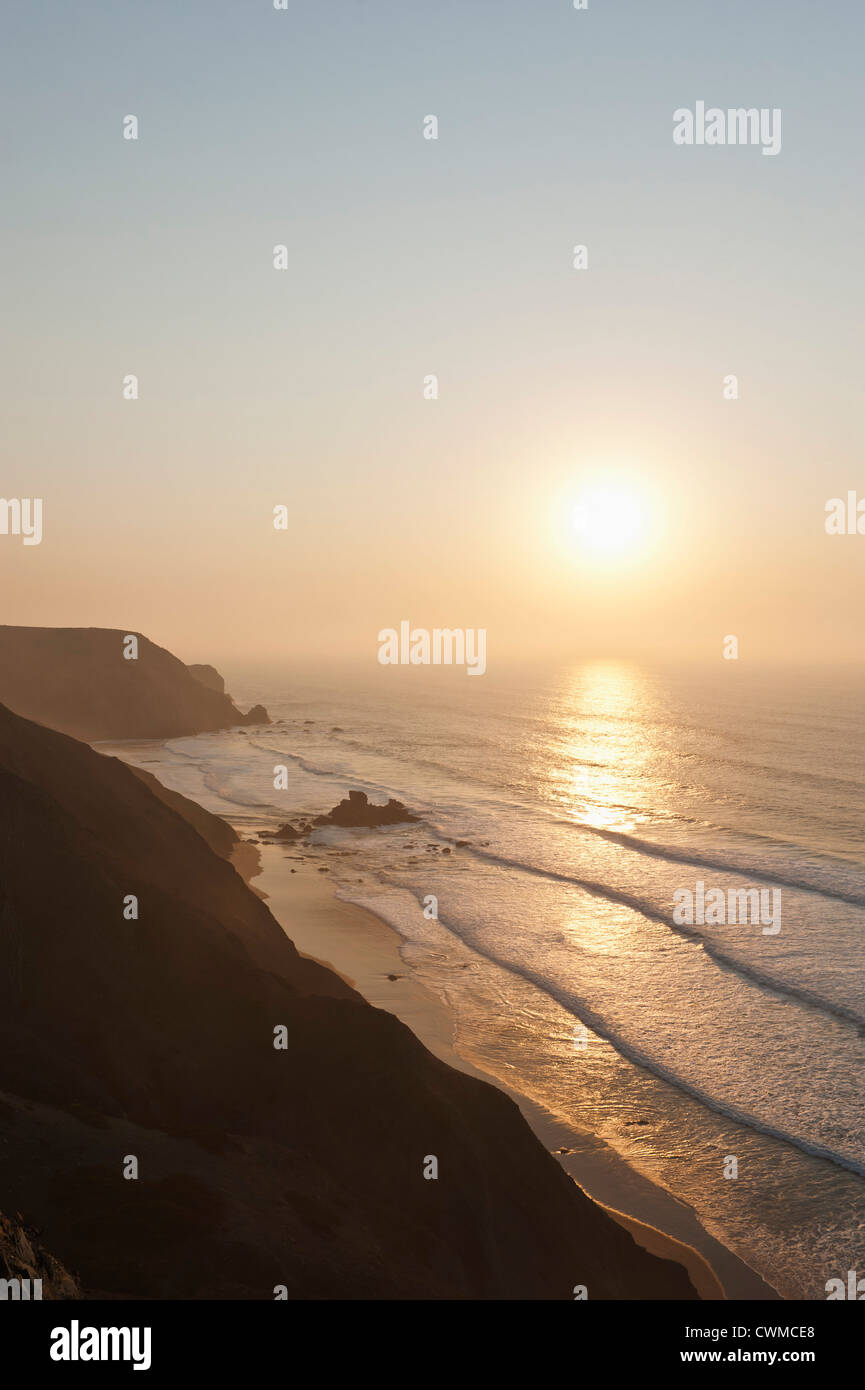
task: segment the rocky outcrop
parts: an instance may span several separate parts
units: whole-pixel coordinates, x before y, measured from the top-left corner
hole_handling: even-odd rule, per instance
[[[293,827],[289,823],[285,823],[274,831],[262,831],[262,837],[288,843],[301,840],[311,833],[312,827],[308,825],[297,829]]]
[[[343,799],[330,813],[316,817],[313,821],[314,826],[334,825],[344,827],[376,827],[417,821],[418,817],[410,813],[402,803],[392,798],[383,806],[369,802],[366,793],[356,790],[350,790],[347,799]]]
[[[39,1243],[37,1231],[23,1225],[20,1219],[14,1220],[0,1213],[0,1301],[31,1301],[66,1300],[82,1298],[82,1292],[77,1282],[57,1260]]]
[[[266,711],[259,705],[244,716],[226,695],[201,683],[180,660],[142,635],[102,628],[43,628],[0,626],[0,701],[23,716],[87,741],[164,738],[269,722]]]
[[[336,974],[298,953],[263,903],[163,795],[124,764],[0,707],[0,1194],[94,1297],[272,1299],[277,1284],[292,1298],[572,1299],[574,1285],[585,1284],[591,1298],[693,1298],[683,1267],[651,1256],[580,1191],[533,1135],[510,1098],[434,1058],[394,1016],[371,1007]],[[138,1181],[122,1181],[129,1155],[139,1163]],[[437,1180],[424,1177],[436,1159]]]

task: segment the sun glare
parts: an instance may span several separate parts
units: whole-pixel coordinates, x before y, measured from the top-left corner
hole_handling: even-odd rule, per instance
[[[619,553],[633,549],[644,533],[645,523],[645,508],[643,502],[632,492],[612,487],[600,487],[584,493],[573,510],[573,531],[582,548],[599,555]]]

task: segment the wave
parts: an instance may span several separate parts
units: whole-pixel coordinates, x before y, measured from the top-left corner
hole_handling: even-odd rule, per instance
[[[524,963],[514,962],[475,940],[472,932],[465,933],[441,917],[438,923],[479,956],[496,966],[535,986],[613,1046],[619,1054],[712,1110],[759,1133],[786,1143],[811,1156],[825,1160],[865,1178],[865,1164],[822,1144],[765,1121],[738,1106],[720,1099],[673,1069],[659,1062],[619,1033],[583,999],[573,991],[553,981]]]
[[[353,787],[371,794],[388,797],[396,794],[393,788],[383,783],[375,782],[356,773],[324,768],[312,763],[302,754],[291,753],[250,740],[250,744],[259,751],[277,757],[281,762],[294,764],[307,774],[330,782],[338,782],[343,786],[350,781]]]
[[[666,927],[673,932],[700,945],[708,956],[718,964],[734,972],[751,983],[777,994],[791,998],[857,1027],[865,1028],[865,1015],[813,991],[748,963],[719,947],[694,927],[677,923],[650,901],[600,882],[529,864],[472,847],[469,852],[476,857],[504,868],[575,886],[594,896],[619,904]]]
[[[766,882],[835,900],[859,907],[865,907],[865,892],[854,892],[809,879],[792,877],[754,864],[745,864],[732,858],[672,847],[631,835],[558,818],[555,823],[573,831],[585,833],[647,856],[735,875],[755,876]]]
[[[614,902],[660,924],[676,934],[697,943],[714,962],[760,988],[794,1000],[851,1025],[865,1029],[865,1014],[748,962],[712,942],[697,929],[680,924],[651,901],[599,881],[469,845],[468,854],[499,867],[574,886],[596,897]],[[738,862],[733,858],[703,854],[662,845],[634,836],[545,815],[543,819],[571,831],[583,833],[650,857],[751,878],[865,908],[865,895],[847,892]],[[371,779],[322,767],[303,754],[288,752],[260,739],[250,739],[242,751],[252,747],[259,752],[293,764],[308,775],[330,783],[350,780],[354,786],[375,798],[406,794],[397,788]],[[284,819],[286,809],[272,802],[254,802],[231,793],[221,769],[201,767],[206,787],[228,803],[258,814],[265,812]],[[436,825],[429,808],[415,805],[427,830],[438,838],[454,842],[453,834]],[[496,799],[487,803],[487,810],[526,811],[524,805],[503,803]],[[174,751],[183,756],[193,758],[178,748]]]
[[[857,907],[865,907],[865,889],[857,891],[810,878],[790,876],[769,868],[740,862],[733,858],[670,846],[625,833],[601,828],[552,815],[542,802],[529,806],[522,800],[512,803],[489,799],[488,805],[498,805],[506,811],[520,810],[543,815],[545,820],[569,830],[593,836],[646,856],[732,874],[757,876],[763,881],[799,891],[812,893]],[[277,754],[281,759],[293,762],[310,775],[333,780],[351,779],[358,787],[370,793],[412,799],[411,793],[405,788],[357,776],[353,773],[326,768],[310,762],[301,754],[287,753],[255,741],[249,740],[260,751]],[[431,760],[402,760],[398,755],[368,746],[364,751],[375,756],[392,757],[408,766],[427,766],[448,774],[454,782],[461,780],[454,770]],[[733,833],[753,839],[764,845],[778,846],[780,842],[772,837],[740,829]],[[679,815],[672,818],[675,823],[689,828],[699,824],[719,830],[693,818]],[[622,806],[623,813],[637,813],[636,807]],[[794,853],[802,851],[794,844],[787,847]],[[433,808],[420,806],[430,814]]]
[[[470,928],[440,919],[440,925],[484,959],[535,986],[610,1043],[620,1055],[715,1112],[756,1131],[865,1178],[865,1165],[830,1147],[759,1118],[744,1107],[721,1100],[672,1067],[663,1064],[622,1034],[573,990],[526,963],[512,959],[479,942]],[[592,895],[620,904],[696,943],[720,967],[732,971],[756,987],[794,1000],[849,1025],[865,1026],[864,1016],[819,994],[746,963],[712,943],[693,928],[677,923],[650,901],[604,883],[469,845],[466,854],[509,870],[575,886]],[[504,813],[540,816],[547,826],[556,825],[655,859],[749,877],[859,907],[865,907],[865,893],[791,874],[741,864],[742,856],[708,853],[660,844],[629,834],[573,822],[551,813],[549,809],[475,795],[473,803],[446,809],[459,815],[482,808],[484,814]],[[250,811],[285,815],[285,809],[268,802],[256,803],[231,792],[231,772],[250,771],[249,752],[273,756],[328,784],[347,781],[374,796],[406,795],[404,790],[345,770],[322,766],[314,757],[274,747],[266,737],[246,740],[226,778],[226,768],[202,768],[206,786],[226,801]],[[428,830],[453,842],[453,827],[443,830],[432,823],[445,809],[416,806]],[[395,757],[383,750],[369,749],[371,755]],[[457,779],[454,770],[442,767],[442,771]],[[177,755],[191,757],[175,747]]]

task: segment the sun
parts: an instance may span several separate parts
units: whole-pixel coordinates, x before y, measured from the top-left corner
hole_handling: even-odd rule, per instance
[[[612,555],[632,551],[644,536],[646,521],[646,503],[633,490],[612,486],[599,486],[582,494],[573,509],[572,518],[573,533],[579,541],[581,548],[598,555]]]

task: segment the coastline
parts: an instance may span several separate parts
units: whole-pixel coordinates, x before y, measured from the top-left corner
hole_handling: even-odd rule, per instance
[[[369,908],[338,897],[334,885],[316,858],[299,855],[295,844],[258,839],[258,829],[247,823],[232,825],[238,838],[228,859],[251,890],[262,899],[301,955],[326,966],[362,995],[371,1005],[396,1015],[432,1054],[454,1069],[477,1078],[506,1093],[516,1103],[534,1134],[587,1196],[627,1230],[646,1251],[684,1265],[702,1300],[775,1301],[783,1297],[702,1225],[694,1209],[638,1171],[596,1134],[561,1118],[496,1075],[481,1068],[456,1048],[454,1021],[446,1003],[415,978],[400,954],[402,939],[390,924]],[[162,740],[103,742],[97,751],[137,765],[157,762],[142,755],[164,745]],[[224,810],[214,813],[231,823]]]
[[[495,1076],[481,1070],[455,1048],[453,1023],[446,1005],[413,977],[400,956],[400,937],[389,924],[368,909],[338,898],[332,884],[310,864],[299,863],[284,845],[263,843],[246,848],[258,850],[260,865],[256,870],[247,854],[235,866],[266,903],[300,953],[327,966],[360,992],[370,1004],[396,1015],[434,1055],[451,1066],[503,1090],[516,1102],[534,1133],[588,1197],[601,1206],[648,1251],[684,1265],[702,1300],[775,1300],[781,1297],[738,1257],[706,1231],[691,1208],[637,1172],[606,1143],[560,1119]]]
[[[0,1184],[4,1208],[28,1235],[45,1231],[49,1255],[72,1274],[84,1300],[275,1301],[570,1301],[574,1293],[617,1302],[700,1301],[683,1264],[651,1254],[564,1174],[503,1092],[436,1058],[394,1014],[373,1006],[331,970],[302,955],[231,862],[239,838],[231,825],[198,802],[75,739],[0,707],[0,770],[3,788],[2,872],[13,930],[0,932],[3,973],[3,1100],[0,1104]],[[336,910],[323,886],[306,909],[291,885],[287,892],[307,918],[318,901],[330,921]],[[262,852],[289,885],[292,854]],[[191,782],[211,788],[201,761]],[[261,860],[247,853],[249,873]]]

